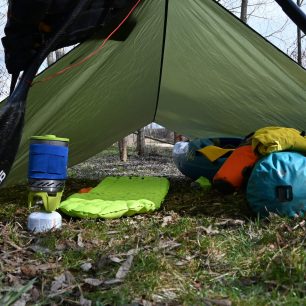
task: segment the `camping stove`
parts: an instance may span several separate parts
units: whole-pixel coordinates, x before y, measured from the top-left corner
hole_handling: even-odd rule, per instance
[[[45,135],[43,136],[35,136],[31,137],[30,142],[28,177],[29,191],[28,201],[29,207],[38,204],[43,204],[46,212],[54,212],[59,206],[63,192],[67,175],[68,147],[69,139],[65,138],[59,138],[54,135]]]

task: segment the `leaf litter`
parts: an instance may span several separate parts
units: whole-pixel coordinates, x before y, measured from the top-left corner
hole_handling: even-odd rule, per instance
[[[43,301],[52,305],[94,305],[100,301],[111,304],[120,304],[118,300],[128,304],[134,301],[141,305],[176,305],[185,304],[224,305],[256,303],[243,291],[246,286],[239,287],[239,283],[261,290],[260,299],[271,302],[277,294],[272,296],[271,292],[280,290],[285,299],[284,289],[287,295],[304,296],[306,292],[302,279],[305,274],[303,269],[305,245],[305,220],[285,220],[275,216],[266,221],[253,220],[243,195],[223,196],[213,190],[206,192],[190,188],[190,180],[181,176],[171,161],[171,154],[163,155],[159,153],[155,156],[139,158],[133,155],[127,164],[120,163],[116,157],[101,155],[69,170],[74,178],[67,181],[64,198],[84,187],[93,187],[106,175],[157,175],[169,177],[171,183],[169,193],[160,211],[150,215],[143,215],[117,220],[77,220],[63,217],[63,230],[45,234],[34,235],[26,231],[26,219],[29,212],[25,206],[27,195],[27,186],[18,186],[6,189],[0,195],[0,201],[4,204],[5,210],[0,212],[0,299],[12,299],[20,305],[33,305]],[[279,266],[285,267],[284,275],[293,275],[292,280],[283,278],[282,285],[272,275]],[[232,295],[231,287],[240,292],[240,299],[235,291]],[[151,165],[153,160],[157,164]]]

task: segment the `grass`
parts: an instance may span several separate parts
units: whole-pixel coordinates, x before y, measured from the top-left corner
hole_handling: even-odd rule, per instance
[[[272,215],[269,219],[259,220],[252,215],[242,193],[224,197],[214,191],[207,192],[191,189],[189,179],[170,178],[171,187],[168,195],[160,211],[150,215],[142,215],[114,220],[81,220],[64,218],[63,230],[45,234],[33,235],[26,231],[26,219],[29,212],[26,206],[27,191],[25,185],[4,189],[0,196],[0,291],[2,295],[17,284],[25,285],[32,279],[36,278],[34,286],[29,292],[27,305],[82,305],[81,300],[90,300],[93,305],[275,305],[306,305],[306,277],[305,226],[302,219],[287,219]],[[65,197],[85,186],[94,186],[98,181],[81,179],[70,179],[67,183]],[[134,256],[127,276],[120,282],[114,284],[107,282],[115,279],[119,269],[130,256]],[[73,277],[69,280],[65,280],[57,291],[52,292],[51,288],[57,277],[68,271]],[[88,283],[88,279],[101,280],[102,284],[95,286]],[[92,265],[89,270],[82,268],[83,263]],[[33,266],[37,269],[30,272],[27,266]]]

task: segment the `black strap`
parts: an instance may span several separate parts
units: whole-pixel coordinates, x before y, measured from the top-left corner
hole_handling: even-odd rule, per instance
[[[11,78],[10,91],[10,95],[12,94],[15,88],[20,72],[16,73],[13,73]]]

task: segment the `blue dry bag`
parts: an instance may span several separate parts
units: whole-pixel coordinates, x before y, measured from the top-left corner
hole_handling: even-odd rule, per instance
[[[296,215],[304,215],[306,211],[306,157],[296,152],[276,152],[268,155],[257,162],[250,177],[247,188],[247,199],[254,212],[262,216],[267,216],[271,212],[284,216],[294,217]]]

